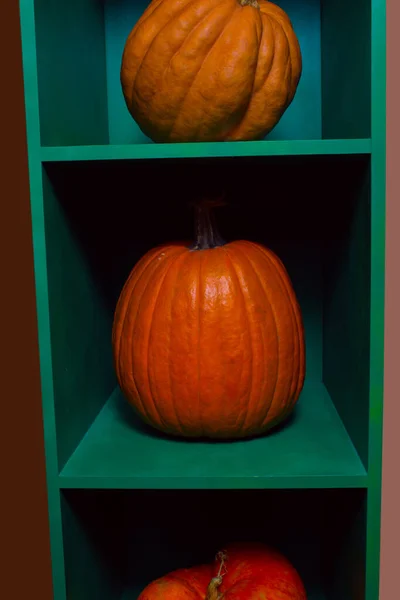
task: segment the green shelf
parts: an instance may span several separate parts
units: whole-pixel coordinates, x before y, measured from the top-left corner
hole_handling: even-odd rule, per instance
[[[100,161],[111,160],[201,158],[232,157],[289,156],[302,156],[370,154],[371,150],[371,139],[345,139],[343,140],[293,140],[246,142],[169,144],[148,144],[81,146],[41,147],[41,157],[43,162]]]
[[[248,538],[277,544],[292,560],[306,582],[308,600],[377,600],[379,593],[381,477],[384,350],[385,191],[385,31],[386,9],[384,0],[276,0],[291,18],[302,49],[304,71],[294,100],[274,130],[261,142],[152,144],[126,111],[118,72],[125,39],[150,0],[19,0],[20,6],[33,239],[54,600],[136,600],[146,583],[176,567],[196,564],[228,538]],[[117,297],[133,265],[151,247],[171,239],[187,239],[192,234],[192,216],[187,206],[193,187],[199,192],[213,186],[226,189],[229,205],[218,218],[225,239],[250,239],[264,243],[280,255],[288,270],[303,313],[306,338],[306,383],[293,418],[268,436],[237,442],[184,441],[166,437],[141,425],[120,394],[112,365],[111,326]]]
[[[291,422],[271,435],[252,440],[223,443],[203,442],[190,442],[171,439],[150,430],[141,425],[117,389],[100,413],[61,472],[59,485],[63,488],[130,488],[159,489],[202,488],[206,489],[225,488],[304,488],[367,487],[366,471],[323,384],[311,382],[306,385]]]

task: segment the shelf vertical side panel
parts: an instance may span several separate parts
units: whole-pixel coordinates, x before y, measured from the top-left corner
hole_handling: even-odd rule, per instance
[[[65,600],[66,597],[60,497],[58,483],[58,463],[57,459],[51,348],[48,291],[44,226],[44,217],[42,187],[42,169],[40,157],[40,133],[36,55],[36,44],[33,0],[20,0],[20,13],[25,104],[30,192],[36,302],[42,396],[47,488],[54,600]]]
[[[385,203],[386,181],[386,0],[372,0],[372,45],[371,52],[372,64],[371,68],[372,86],[372,114],[371,118],[372,136],[371,195],[371,297],[370,320],[371,324],[370,341],[370,420],[369,443],[369,486],[367,512],[367,589],[366,600],[376,600],[379,596],[380,564],[381,485],[382,461],[384,382],[384,319],[385,297],[385,222],[386,216]]]
[[[83,490],[73,494],[64,490],[61,494],[64,539],[65,567],[68,596],[71,600],[79,599],[90,600],[115,600],[120,598],[123,590],[121,567],[124,562],[123,544],[119,533],[122,529],[116,526],[116,515],[121,513],[120,498],[115,490],[108,494],[98,490],[94,495]]]
[[[369,395],[370,317],[370,231],[371,227],[370,192],[370,160],[354,162],[352,167],[353,173],[352,180],[343,172],[344,187],[341,195],[329,196],[333,209],[328,234],[325,241],[324,256],[324,267],[323,380],[347,431],[365,467],[368,465]]]
[[[97,201],[104,206],[106,202],[94,184],[95,172],[92,177],[85,175],[86,168],[80,168],[75,165],[47,165],[43,173],[43,182],[46,247],[54,385],[54,399],[59,471],[63,468],[105,403],[115,386],[111,347],[113,304],[107,297],[103,284],[103,275],[109,263],[109,255],[100,248],[109,249],[109,239],[105,245],[105,232],[99,246],[100,211],[97,207]],[[97,220],[92,217],[96,213]]]
[[[348,0],[321,0],[322,7],[321,11],[322,69],[321,77],[322,85],[322,138],[370,138],[371,126],[370,122],[371,116],[371,63],[370,58],[371,36],[371,8],[369,0],[354,0],[349,4]]]
[[[34,0],[35,5],[37,62],[38,76],[41,141],[43,146],[54,146],[104,144],[109,142],[108,128],[104,4],[98,0],[70,0],[66,2],[50,2],[46,0]]]

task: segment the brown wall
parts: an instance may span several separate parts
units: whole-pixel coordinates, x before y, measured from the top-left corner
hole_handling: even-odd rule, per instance
[[[398,25],[400,18],[400,6],[397,0],[388,0],[387,15],[388,38],[387,49],[387,68],[388,76],[387,95],[387,250],[386,300],[385,383],[384,451],[383,473],[381,579],[381,589],[380,600],[395,600],[400,597],[397,579],[399,571],[400,508],[400,437],[398,424],[400,420],[400,381],[399,377],[400,365],[398,341],[400,337],[400,238],[399,234],[400,224],[400,115],[399,111],[400,103],[400,39]]]
[[[0,443],[1,469],[0,488],[1,506],[0,541],[6,552],[6,562],[0,565],[0,597],[16,600],[38,597],[42,600],[52,600],[51,586],[41,413],[31,240],[29,202],[18,7],[18,0],[2,0],[0,11],[0,97],[1,145],[7,157],[0,167],[0,290],[1,380]],[[400,479],[398,466],[400,462],[400,437],[398,423],[400,419],[398,371],[400,367],[398,343],[400,336],[400,270],[397,266],[400,255],[400,201],[400,153],[398,142],[400,138],[400,68],[400,38],[398,30],[400,7],[397,0],[388,0],[388,94],[387,219],[388,223],[387,258],[387,287],[385,409],[381,589],[380,600],[396,600],[399,596],[397,579],[399,568],[398,554],[400,534]],[[21,421],[22,404],[25,417]]]
[[[9,600],[28,600],[36,596],[42,600],[52,600],[42,431],[38,357],[30,222],[21,56],[19,29],[18,0],[0,0],[0,146],[4,154],[0,167],[0,400],[1,404],[0,415],[0,541],[2,559],[0,563],[0,597]]]

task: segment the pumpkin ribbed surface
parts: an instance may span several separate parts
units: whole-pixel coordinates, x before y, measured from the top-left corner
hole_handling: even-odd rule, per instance
[[[214,564],[204,565],[187,569],[180,569],[172,572],[150,583],[141,594],[138,600],[306,600],[306,593],[303,582],[293,565],[280,553],[261,544],[236,544],[228,546],[225,552],[217,555]],[[220,554],[226,558],[221,565]]]
[[[265,0],[196,0],[153,0],[130,33],[124,48],[121,69],[121,84],[128,109],[144,133],[157,142],[182,142],[262,139],[277,123],[293,99],[301,76],[302,62],[300,47],[289,17],[280,7]]]
[[[281,421],[292,411],[303,385],[305,372],[305,354],[303,324],[300,309],[285,267],[274,253],[261,245],[246,241],[236,241],[206,250],[193,250],[183,243],[170,244],[153,249],[136,264],[122,291],[116,308],[113,331],[113,345],[116,374],[123,393],[143,419],[152,426],[167,433],[183,436],[222,438],[234,438],[260,434]]]

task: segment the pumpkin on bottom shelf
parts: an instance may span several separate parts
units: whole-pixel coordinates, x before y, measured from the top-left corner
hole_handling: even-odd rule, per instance
[[[217,555],[213,564],[196,566],[192,568],[176,570],[150,583],[139,596],[138,600],[306,600],[307,596],[304,585],[297,571],[287,558],[277,551],[262,544],[233,544]]]
[[[305,374],[305,343],[301,311],[285,267],[274,253],[260,244],[247,241],[224,242],[217,233],[212,217],[212,202],[203,201],[197,204],[196,240],[193,245],[177,242],[151,249],[134,267],[122,291],[115,311],[112,339],[115,369],[119,385],[125,397],[144,421],[164,433],[186,437],[229,439],[251,437],[265,432],[287,418],[294,408],[303,386]]]

